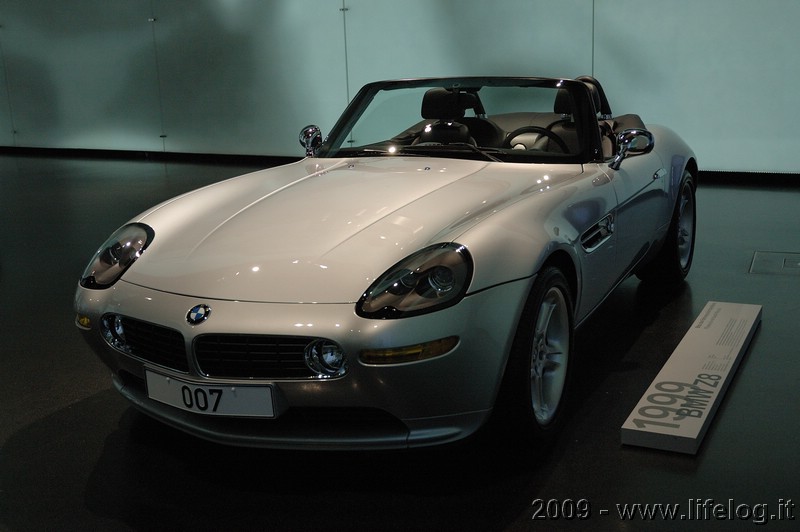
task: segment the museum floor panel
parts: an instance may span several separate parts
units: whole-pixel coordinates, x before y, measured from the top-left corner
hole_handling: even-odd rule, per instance
[[[0,159],[0,492],[0,530],[556,530],[582,528],[596,530],[674,530],[678,520],[682,530],[745,530],[765,522],[769,530],[795,529],[800,499],[800,469],[796,460],[800,432],[800,187],[736,183],[701,181],[697,194],[698,218],[697,247],[692,271],[679,290],[653,294],[632,278],[622,284],[577,334],[578,371],[573,413],[556,441],[527,448],[489,431],[461,444],[437,449],[392,453],[320,453],[238,449],[207,443],[153,422],[130,407],[112,388],[106,369],[84,345],[73,323],[72,299],[77,279],[94,250],[114,229],[145,208],[182,192],[257,168],[253,160],[242,164],[2,155]],[[619,428],[708,300],[763,305],[763,320],[696,456],[621,445]]]

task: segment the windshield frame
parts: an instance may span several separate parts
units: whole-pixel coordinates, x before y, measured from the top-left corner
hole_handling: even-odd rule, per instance
[[[319,149],[316,156],[324,158],[360,156],[424,155],[435,157],[464,158],[495,161],[532,163],[537,162],[579,164],[601,160],[602,156],[596,113],[588,87],[580,81],[556,78],[520,77],[491,77],[460,77],[404,79],[373,82],[362,87],[347,107]],[[455,145],[456,149],[403,151],[391,152],[374,145],[352,148],[346,147],[346,140],[352,129],[362,116],[378,93],[406,88],[471,88],[492,87],[540,87],[550,89],[562,89],[568,91],[573,102],[573,117],[581,149],[575,154],[540,153],[536,154],[526,150],[497,150],[480,148],[476,149],[462,149]]]

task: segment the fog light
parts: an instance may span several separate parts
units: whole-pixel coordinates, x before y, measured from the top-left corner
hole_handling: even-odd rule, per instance
[[[337,377],[343,375],[346,371],[346,358],[343,349],[337,344],[328,340],[319,339],[307,345],[304,353],[304,357],[307,367],[316,373],[318,377],[323,378]]]
[[[130,353],[130,346],[127,344],[122,317],[118,315],[105,315],[101,321],[101,329],[104,338],[108,344],[117,349],[126,353]]]
[[[374,364],[379,365],[405,363],[429,359],[446,354],[456,347],[459,341],[458,336],[452,336],[446,338],[409,346],[395,348],[362,350],[359,355],[360,361],[366,364]]]

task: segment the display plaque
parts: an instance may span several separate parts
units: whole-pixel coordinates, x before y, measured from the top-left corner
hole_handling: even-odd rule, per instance
[[[709,301],[621,428],[621,443],[691,454],[696,453],[709,427],[728,386],[761,321],[761,306]]]

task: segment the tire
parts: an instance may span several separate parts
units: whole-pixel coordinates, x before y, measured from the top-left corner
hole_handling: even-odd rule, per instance
[[[685,171],[678,191],[678,195],[670,225],[664,242],[661,249],[653,259],[635,273],[642,281],[659,283],[667,285],[676,284],[684,280],[691,267],[694,253],[696,229],[696,204],[694,179],[690,172]]]
[[[507,408],[514,431],[538,439],[556,433],[564,421],[572,364],[574,327],[573,304],[569,284],[560,270],[554,267],[547,267],[538,274],[519,322],[507,368],[504,382]]]

